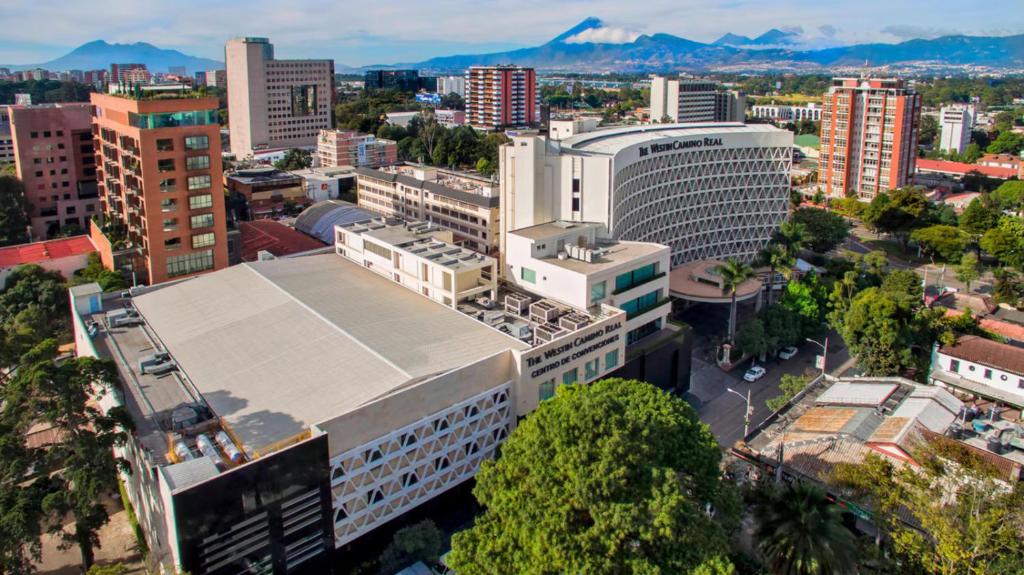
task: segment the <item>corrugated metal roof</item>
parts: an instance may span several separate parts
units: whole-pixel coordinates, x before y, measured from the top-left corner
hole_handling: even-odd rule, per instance
[[[818,405],[846,405],[869,406],[873,407],[882,405],[885,401],[899,386],[895,383],[857,383],[837,382],[827,389],[815,400]]]
[[[318,239],[328,245],[334,245],[334,229],[336,225],[346,225],[354,223],[368,221],[377,215],[354,204],[340,200],[326,200],[317,203],[307,208],[295,219],[294,226],[296,230]]]

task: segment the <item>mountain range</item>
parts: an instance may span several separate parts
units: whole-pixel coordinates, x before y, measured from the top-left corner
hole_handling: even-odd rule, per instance
[[[108,43],[102,40],[96,40],[82,45],[60,58],[38,64],[1,66],[16,70],[39,68],[53,71],[108,69],[112,63],[144,63],[151,72],[168,72],[170,67],[184,66],[189,74],[199,71],[224,68],[224,63],[215,60],[187,55],[177,50],[163,49],[144,42],[130,44]]]
[[[578,71],[658,71],[672,69],[702,69],[747,66],[763,68],[768,65],[781,64],[809,69],[869,64],[875,66],[929,61],[952,67],[970,65],[1000,68],[1024,68],[1024,35],[998,37],[953,35],[930,39],[916,39],[894,44],[864,44],[818,49],[799,49],[795,33],[772,29],[756,38],[727,34],[710,44],[662,33],[634,35],[633,40],[614,43],[580,39],[611,37],[600,33],[607,25],[598,18],[588,18],[541,46],[494,53],[445,56],[414,63],[402,63],[394,66],[450,70],[463,69],[471,65],[516,64],[532,66],[540,69]]]

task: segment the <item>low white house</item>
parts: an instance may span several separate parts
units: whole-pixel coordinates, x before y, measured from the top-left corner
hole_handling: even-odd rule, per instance
[[[1019,408],[1024,408],[1024,349],[975,336],[963,336],[953,345],[937,346],[934,352],[929,378],[933,384],[965,391],[981,397],[997,401]]]

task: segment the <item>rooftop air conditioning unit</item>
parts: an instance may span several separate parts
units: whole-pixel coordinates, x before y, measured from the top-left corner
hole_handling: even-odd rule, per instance
[[[583,314],[576,312],[571,312],[571,313],[564,315],[559,318],[558,324],[560,327],[570,331],[575,331],[587,326],[590,322],[590,318]]]
[[[542,324],[537,327],[534,333],[536,338],[539,342],[546,343],[555,340],[568,332],[555,325],[551,324]]]
[[[533,299],[528,296],[516,293],[511,293],[505,295],[505,311],[517,315],[524,315]]]
[[[541,300],[530,305],[530,320],[536,323],[548,323],[556,321],[561,314],[561,308],[546,300]]]
[[[503,312],[499,310],[487,310],[482,315],[482,321],[486,324],[492,326],[496,326],[504,322],[505,316]]]

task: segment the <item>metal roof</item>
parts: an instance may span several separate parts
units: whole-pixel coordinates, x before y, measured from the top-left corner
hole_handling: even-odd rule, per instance
[[[882,405],[885,401],[898,387],[898,383],[859,383],[837,382],[827,389],[816,399],[816,403],[820,405],[826,404],[860,406],[869,406],[873,407]]]
[[[241,442],[249,457],[273,444],[295,437],[313,425],[336,417],[411,382],[437,375],[509,349],[527,349],[526,345],[455,310],[432,301],[336,255],[324,255],[246,263],[201,276],[133,298],[136,307],[212,409]]]
[[[354,204],[340,200],[326,200],[312,205],[304,210],[296,219],[294,223],[295,229],[320,240],[326,244],[331,245],[335,244],[334,233],[335,225],[346,225],[354,223],[368,221],[378,216],[377,215]]]
[[[560,141],[562,150],[573,150],[613,155],[630,146],[659,139],[730,135],[735,134],[777,136],[788,140],[784,145],[792,145],[792,134],[768,124],[746,124],[730,122],[713,122],[709,123],[654,124],[620,128],[601,129],[576,135]]]

